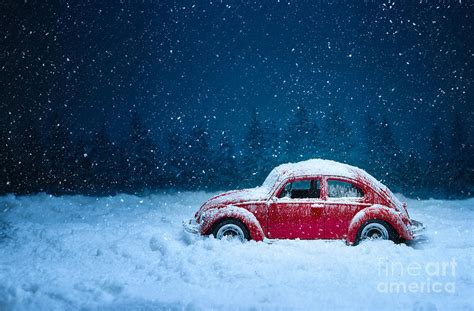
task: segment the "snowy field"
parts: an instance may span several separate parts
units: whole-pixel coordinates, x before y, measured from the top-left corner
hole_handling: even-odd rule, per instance
[[[336,310],[340,309],[363,310],[367,309],[430,310],[474,310],[474,199],[462,201],[408,201],[409,210],[413,218],[424,222],[428,227],[425,241],[410,245],[396,245],[387,241],[364,243],[356,247],[347,246],[341,241],[278,241],[272,244],[250,242],[245,244],[191,236],[182,231],[181,220],[190,218],[198,208],[211,194],[201,192],[193,193],[159,194],[142,197],[124,195],[102,198],[77,196],[53,197],[44,194],[28,197],[0,196],[0,310],[99,309],[103,310],[138,309],[202,310],[207,309],[270,310]]]

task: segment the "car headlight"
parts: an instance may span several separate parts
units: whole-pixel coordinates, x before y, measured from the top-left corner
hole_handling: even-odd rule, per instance
[[[199,223],[202,224],[206,217],[206,212],[202,212],[200,216],[200,219]]]

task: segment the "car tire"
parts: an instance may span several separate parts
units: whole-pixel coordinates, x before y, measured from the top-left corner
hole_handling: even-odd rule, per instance
[[[231,237],[232,238],[236,238],[243,242],[250,240],[250,235],[249,231],[246,227],[241,221],[234,219],[227,219],[218,223],[213,230],[212,235],[217,239],[222,239]]]
[[[399,241],[399,236],[397,232],[393,228],[391,225],[384,221],[376,219],[374,219],[366,222],[360,227],[357,233],[356,240],[356,245],[360,243],[361,241],[366,240],[390,240],[396,243],[400,242]]]

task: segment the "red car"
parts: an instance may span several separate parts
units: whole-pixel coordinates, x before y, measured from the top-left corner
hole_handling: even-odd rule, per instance
[[[396,242],[411,240],[418,236],[425,228],[422,224],[410,218],[405,204],[400,202],[389,189],[363,170],[349,165],[327,160],[315,159],[296,163],[284,164],[273,169],[261,187],[227,192],[211,198],[203,204],[193,219],[183,224],[187,231],[204,235],[212,235],[219,239],[236,237],[243,241],[252,239],[258,241],[266,239],[345,239],[348,244],[356,244],[363,239],[389,239]]]

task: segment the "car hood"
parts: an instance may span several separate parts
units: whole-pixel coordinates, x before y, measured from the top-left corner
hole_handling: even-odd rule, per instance
[[[220,194],[209,199],[202,207],[213,207],[232,204],[240,203],[244,202],[261,201],[268,199],[268,189],[261,187],[252,188],[239,190],[231,191]]]

